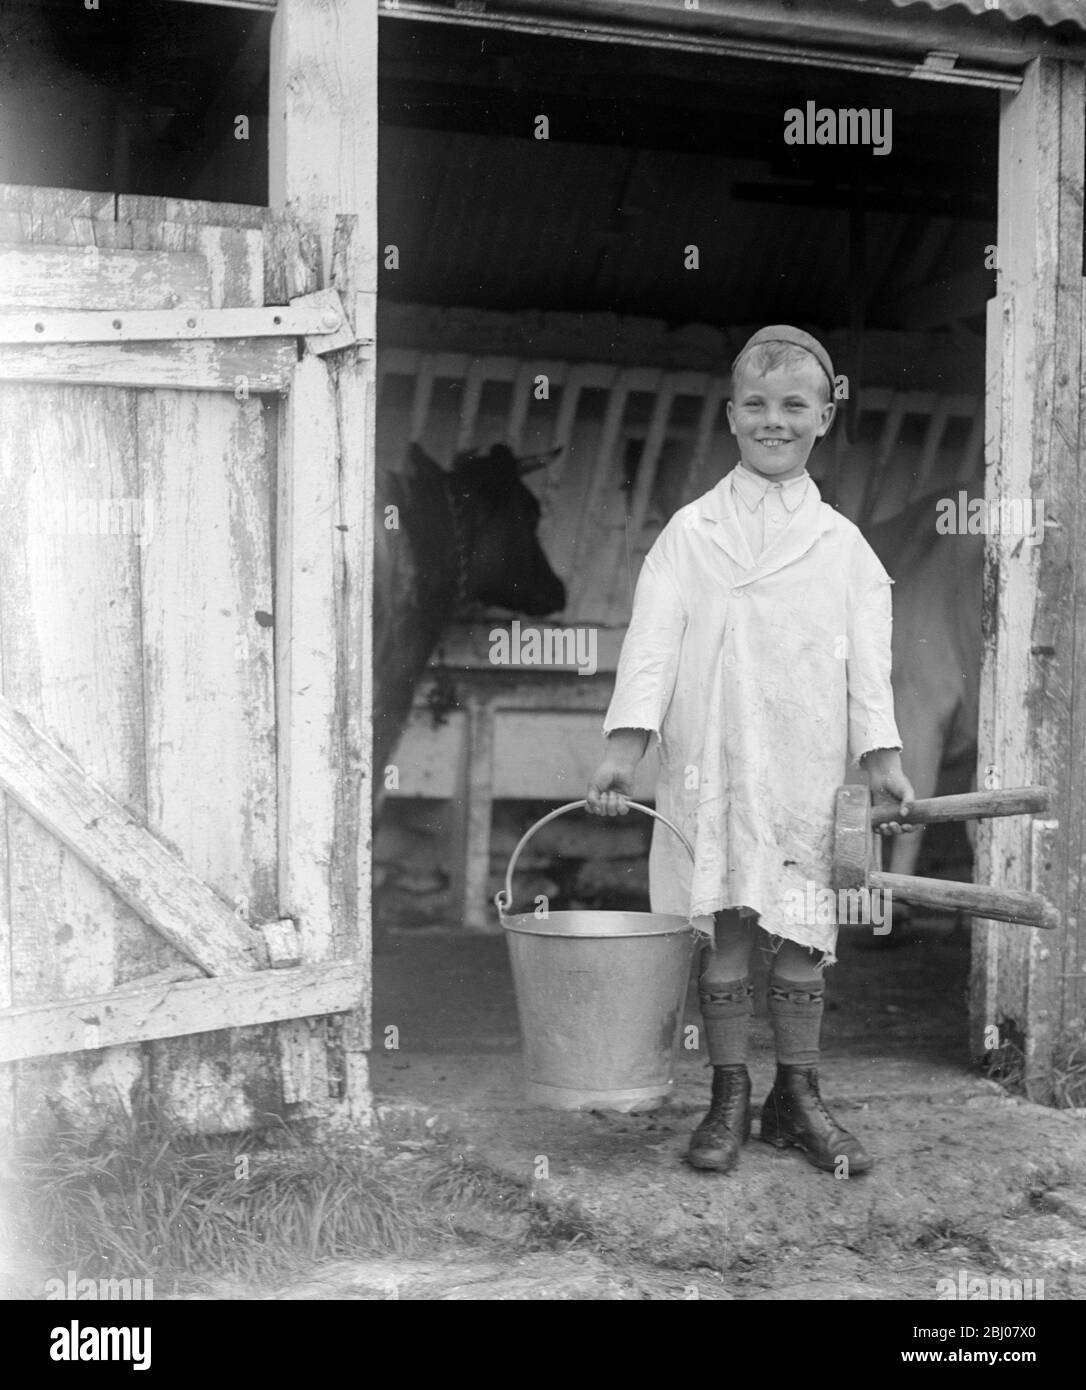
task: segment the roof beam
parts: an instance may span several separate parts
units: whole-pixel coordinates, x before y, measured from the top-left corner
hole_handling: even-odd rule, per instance
[[[545,12],[537,0],[501,0],[500,6],[453,9],[434,0],[398,0],[394,7],[381,7],[380,18],[443,23],[568,38],[575,41],[604,41],[690,51],[705,57],[717,55],[963,85],[1018,90],[1026,62],[1039,55],[1086,62],[1086,37],[1074,43],[1007,22],[1005,33],[977,19],[969,23],[944,16],[919,19],[882,15],[871,17],[827,0],[828,8],[799,13],[785,9],[782,0],[702,0],[697,11],[654,0],[550,0]],[[950,52],[956,57],[953,66],[942,59]]]
[[[221,8],[238,8],[261,11],[270,13],[275,11],[277,4],[277,0],[181,0],[182,3],[189,3],[209,5],[215,5]]]
[[[916,6],[901,14],[870,13],[847,0],[823,0],[800,7],[792,0],[700,0],[697,9],[690,10],[669,0],[548,0],[546,13],[607,21],[623,20],[631,26],[657,24],[668,30],[713,35],[726,34],[755,41],[824,46],[913,55],[920,66],[930,52],[956,52],[959,64],[988,64],[1020,73],[1034,55],[1086,61],[1086,35],[1073,43],[1037,28],[1006,20],[999,13],[964,17],[957,14],[919,12]],[[500,5],[488,4],[487,15],[496,19],[496,12],[537,13],[544,8],[537,0],[501,0]],[[459,12],[448,15],[457,21],[468,17]],[[393,15],[398,11],[382,7],[382,15]],[[933,71],[915,75],[932,78]],[[399,9],[412,8],[400,0]]]

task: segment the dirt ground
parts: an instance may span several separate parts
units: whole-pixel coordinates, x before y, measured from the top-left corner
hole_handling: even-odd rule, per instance
[[[1060,1111],[1032,1105],[969,1067],[966,1033],[967,935],[948,921],[928,917],[878,943],[865,931],[842,932],[838,964],[828,974],[822,1075],[824,1096],[877,1159],[872,1173],[844,1181],[812,1169],[797,1152],[776,1152],[753,1136],[736,1171],[726,1176],[696,1172],[682,1161],[689,1135],[707,1106],[711,1069],[701,1052],[680,1052],[674,1094],[661,1109],[643,1114],[550,1111],[524,1100],[515,998],[504,937],[420,930],[385,933],[375,957],[373,1080],[378,1118],[373,1138],[412,1189],[452,1172],[445,1243],[420,1255],[327,1261],[276,1287],[257,1291],[224,1280],[201,1296],[224,1300],[598,1301],[667,1300],[933,1301],[980,1278],[995,1299],[1020,1293],[1049,1301],[1086,1299],[1086,1110]],[[757,963],[751,1067],[758,1104],[773,1081],[774,1059],[764,999],[765,961]],[[686,1020],[700,1021],[692,979]]]
[[[532,1194],[533,1210],[501,1210],[496,1202],[460,1223],[462,1250],[431,1261],[381,1261],[330,1268],[279,1296],[446,1299],[935,1299],[941,1279],[1043,1279],[1045,1299],[1086,1297],[1086,1114],[1034,1107],[969,1069],[966,1039],[967,936],[949,922],[931,918],[899,932],[877,949],[867,933],[842,934],[839,964],[828,973],[822,1091],[877,1158],[872,1173],[845,1182],[815,1171],[795,1152],[778,1153],[752,1138],[736,1171],[725,1176],[695,1172],[681,1161],[688,1135],[708,1103],[710,1068],[701,1053],[681,1053],[675,1094],[663,1109],[644,1115],[547,1111],[527,1105],[522,1096],[518,1025],[504,939],[438,932],[391,933],[375,958],[374,1083],[384,1132],[393,1140],[403,1126],[405,1161],[425,1161],[426,1143],[451,1144],[468,1168],[516,1183]],[[760,961],[751,1064],[757,1101],[769,1090],[774,1066]],[[692,985],[686,1017],[699,1021]]]

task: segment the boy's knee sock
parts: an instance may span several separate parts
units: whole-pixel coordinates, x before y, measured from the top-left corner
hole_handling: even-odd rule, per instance
[[[704,1024],[710,1061],[715,1066],[744,1064],[747,1060],[747,1050],[752,1008],[752,990],[749,978],[729,981],[716,981],[704,980],[699,982],[699,1001]]]
[[[820,1036],[823,1008],[824,981],[818,977],[803,981],[787,980],[772,974],[769,981],[768,1008],[774,1033],[778,1064],[812,1068],[818,1064]]]

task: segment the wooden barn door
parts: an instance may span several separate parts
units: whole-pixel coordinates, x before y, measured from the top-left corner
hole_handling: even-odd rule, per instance
[[[971,996],[973,1051],[978,1057],[998,1049],[1024,1069],[1027,1092],[1036,1100],[1058,1100],[1056,1078],[1073,1071],[1073,1053],[1086,1035],[1086,556],[1086,441],[1084,388],[1083,171],[1086,154],[1086,71],[1081,64],[1039,60],[1030,65],[1021,92],[1004,98],[1000,123],[999,292],[988,306],[987,499],[1029,499],[1043,503],[1043,542],[1035,545],[1017,534],[988,535],[985,574],[985,652],[981,678],[978,786],[1047,784],[1054,795],[1049,817],[980,821],[977,848],[977,880],[1043,892],[1062,912],[1059,932],[1043,932],[995,923],[978,923],[974,933]]]
[[[0,189],[0,526],[0,1062],[0,1105],[27,1127],[40,1103],[89,1116],[148,1092],[171,1114],[199,1130],[241,1130],[270,1113],[326,1114],[355,1093],[367,1022],[357,1011],[365,988],[358,878],[363,704],[364,479],[340,479],[340,427],[329,352],[359,350],[335,290],[315,291],[303,234],[261,210],[46,190]]]

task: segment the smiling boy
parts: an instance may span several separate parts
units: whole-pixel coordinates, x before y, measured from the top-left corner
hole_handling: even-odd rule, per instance
[[[713,941],[702,952],[698,994],[713,1074],[711,1107],[692,1137],[687,1159],[695,1167],[726,1171],[734,1166],[751,1129],[747,1044],[751,1014],[750,957],[756,923],[772,951],[768,1006],[776,1043],[777,1077],[762,1110],[761,1138],[779,1147],[794,1145],[818,1168],[853,1175],[872,1166],[863,1146],[827,1111],[819,1092],[818,1069],[824,966],[833,963],[837,924],[797,919],[794,903],[831,884],[834,795],[850,756],[863,762],[874,796],[900,801],[903,818],[914,793],[901,767],[890,680],[891,580],[855,526],[824,503],[806,468],[808,456],[834,419],[832,362],[821,342],[788,324],[756,332],[733,363],[728,423],[740,446],[740,463],[711,490],[673,516],[644,560],[604,728],[608,751],[588,785],[588,808],[601,816],[625,814],[636,767],[653,733],[659,740],[658,810],[678,825],[694,846],[694,864],[669,830],[655,822],[649,863],[651,910],[684,915]]]

